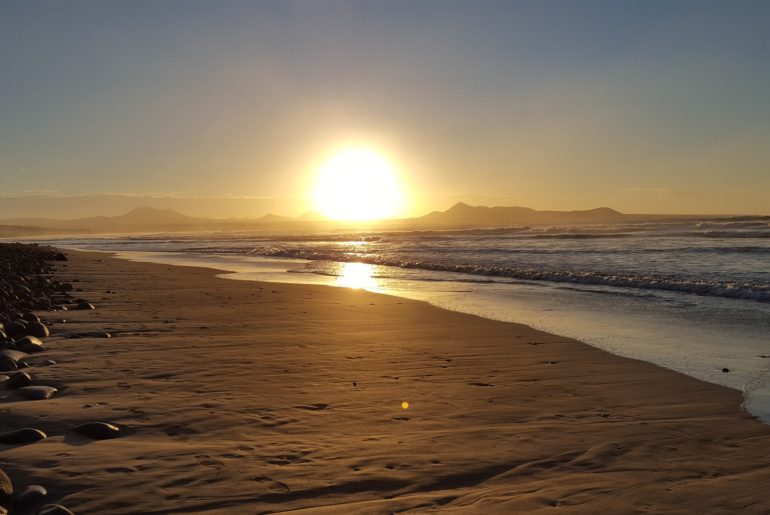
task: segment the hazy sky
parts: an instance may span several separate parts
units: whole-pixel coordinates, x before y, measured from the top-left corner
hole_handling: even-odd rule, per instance
[[[288,215],[300,213],[307,183],[320,161],[346,144],[365,144],[385,154],[419,195],[413,212],[446,207],[453,201],[575,210],[605,205],[629,212],[770,213],[770,1],[554,1],[416,0],[346,1],[0,0],[0,193],[52,191],[64,193],[177,193],[181,195],[275,197]]]

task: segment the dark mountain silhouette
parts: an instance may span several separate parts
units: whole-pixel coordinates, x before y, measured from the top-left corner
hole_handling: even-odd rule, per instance
[[[332,221],[312,211],[295,218],[268,214],[256,219],[235,218],[223,219],[191,217],[174,210],[143,207],[134,209],[121,216],[105,216],[63,220],[39,218],[19,218],[0,221],[0,237],[14,237],[56,235],[220,231],[308,232],[346,230],[411,230],[489,228],[541,224],[571,224],[628,222],[649,220],[697,218],[693,216],[648,215],[629,215],[605,207],[588,210],[568,211],[539,211],[524,207],[499,207],[473,206],[463,203],[457,203],[445,212],[436,211],[417,218],[363,222],[348,222]]]
[[[630,215],[626,215],[610,208],[603,207],[589,210],[575,211],[537,211],[533,209],[524,207],[499,207],[473,206],[460,202],[443,212],[436,211],[414,220],[420,223],[447,226],[473,226],[484,227],[535,224],[576,223],[604,223],[622,221],[627,221]]]
[[[170,209],[159,209],[142,207],[134,209],[123,215],[108,217],[104,216],[65,220],[60,220],[40,218],[22,218],[3,220],[2,223],[6,225],[29,226],[40,228],[63,230],[82,230],[86,232],[139,231],[145,230],[154,231],[171,230],[191,226],[207,225],[209,219],[190,217]]]

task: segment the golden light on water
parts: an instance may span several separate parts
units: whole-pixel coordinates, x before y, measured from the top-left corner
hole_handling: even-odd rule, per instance
[[[409,402],[405,401],[404,400],[401,404],[401,406],[403,410],[407,410],[409,407]]]
[[[359,221],[376,220],[398,215],[403,208],[404,196],[395,172],[385,158],[377,153],[367,149],[347,149],[336,154],[321,167],[318,173],[317,182],[313,195],[317,209],[324,215],[334,220],[354,220]]]
[[[336,281],[336,285],[357,289],[378,290],[378,284],[376,280],[373,276],[374,272],[374,265],[363,263],[344,263],[341,267],[339,275]]]

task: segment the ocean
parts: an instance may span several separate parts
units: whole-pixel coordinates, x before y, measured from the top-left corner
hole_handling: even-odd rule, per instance
[[[173,264],[209,266],[232,272],[226,276],[233,279],[318,284],[358,288],[429,302],[444,308],[499,320],[516,322],[580,340],[613,353],[658,364],[696,378],[743,391],[747,410],[770,423],[770,217],[736,217],[728,219],[675,220],[609,225],[520,226],[494,229],[393,232],[342,231],[320,234],[212,233],[56,239],[43,242],[63,247],[117,252],[123,258]]]

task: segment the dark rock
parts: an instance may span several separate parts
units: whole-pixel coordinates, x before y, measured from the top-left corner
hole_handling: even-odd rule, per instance
[[[722,368],[722,372],[724,373],[728,373],[731,371],[727,368]]]
[[[25,353],[15,349],[6,349],[0,351],[0,358],[6,358],[16,362],[29,356]]]
[[[81,310],[94,310],[95,308],[91,303],[82,301],[77,303],[74,309]]]
[[[22,318],[24,320],[27,322],[40,322],[40,318],[32,312],[31,311],[27,311],[23,313]]]
[[[55,261],[68,261],[67,257],[62,253],[57,253],[53,256],[52,260]]]
[[[93,439],[98,439],[98,440],[115,438],[119,436],[120,429],[116,426],[105,422],[89,422],[78,426],[75,428],[75,432]]]
[[[16,361],[9,358],[4,357],[0,357],[0,372],[6,372],[18,370],[18,366]]]
[[[52,398],[58,391],[56,388],[48,386],[27,386],[14,390],[16,395],[27,400],[46,400]]]
[[[16,346],[19,351],[31,354],[45,351],[46,349],[41,341],[37,337],[33,336],[26,336],[14,342]]]
[[[22,319],[17,319],[5,325],[5,332],[10,336],[14,338],[20,336],[24,335],[26,331],[26,324]]]
[[[11,513],[26,513],[30,512],[44,502],[48,494],[47,490],[42,485],[29,485],[15,495],[13,500]]]
[[[43,431],[31,428],[24,428],[4,433],[0,433],[0,444],[27,444],[36,442],[44,439],[48,436]]]
[[[40,338],[44,338],[49,336],[49,329],[45,325],[38,321],[39,322],[30,322],[27,327],[26,334],[36,337]]]
[[[31,377],[28,373],[21,371],[17,371],[4,383],[6,388],[10,390],[30,386],[32,382]]]
[[[6,504],[8,500],[10,500],[13,494],[13,487],[12,483],[10,479],[4,471],[0,468],[0,504]]]
[[[57,504],[49,504],[41,507],[37,514],[38,515],[75,515],[72,511],[65,507],[61,505]]]
[[[34,303],[34,308],[38,310],[46,311],[50,310],[52,305],[50,300],[45,298],[41,299],[37,299]]]

